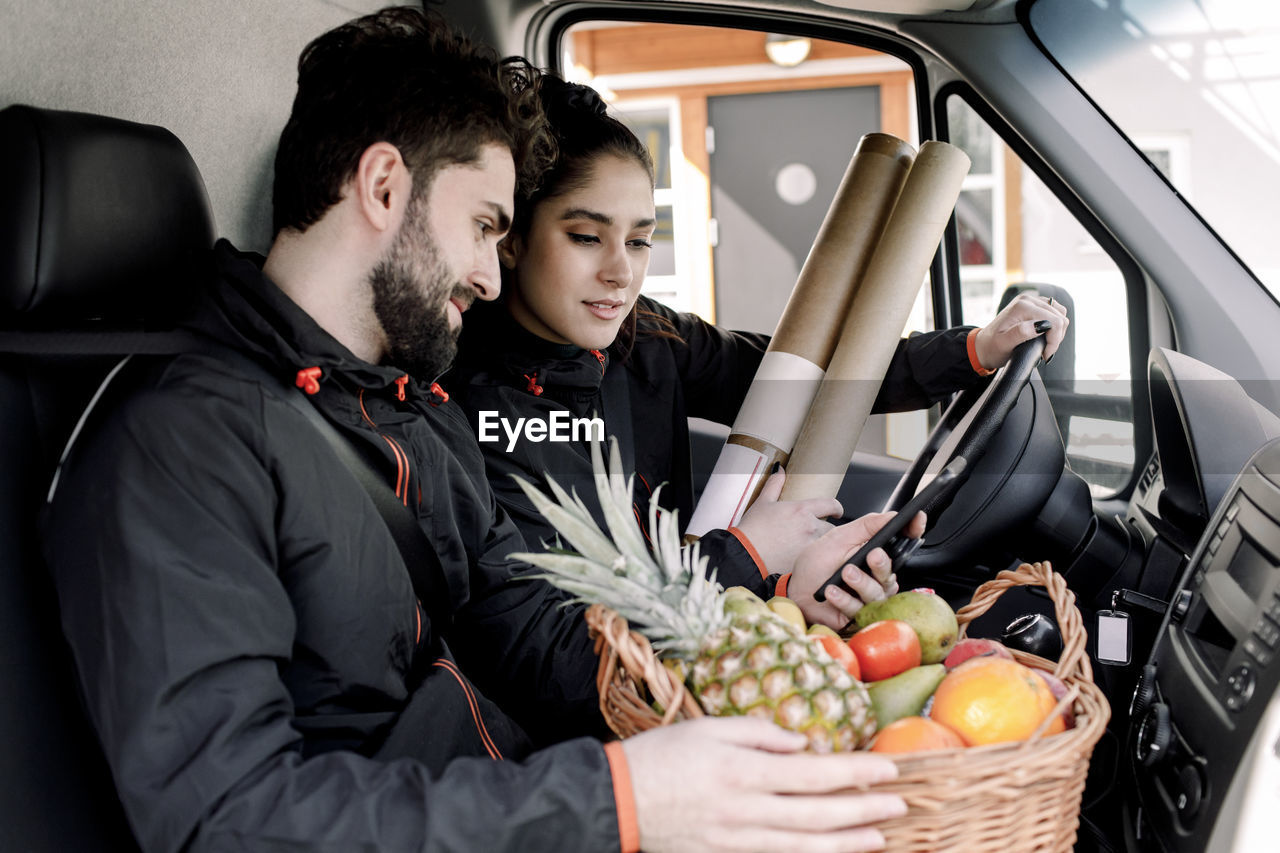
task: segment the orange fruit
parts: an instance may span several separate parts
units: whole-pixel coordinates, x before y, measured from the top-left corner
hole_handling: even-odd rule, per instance
[[[854,653],[844,641],[836,636],[816,634],[810,637],[825,649],[834,660],[845,668],[848,673],[855,679],[861,681],[862,677],[859,662]]]
[[[996,657],[978,657],[965,662],[946,675],[934,694],[930,717],[958,734],[968,746],[1026,740],[1058,704],[1048,685],[1035,671],[1015,661]],[[1060,714],[1046,729],[1046,734],[1053,734],[1066,730]]]
[[[921,649],[919,637],[915,631],[907,622],[899,620],[883,620],[871,624],[855,633],[847,642],[857,658],[864,681],[873,682],[891,677],[921,664]]]
[[[964,747],[964,743],[960,736],[946,727],[930,719],[918,716],[910,716],[896,720],[877,733],[870,747],[871,752],[898,753]]]

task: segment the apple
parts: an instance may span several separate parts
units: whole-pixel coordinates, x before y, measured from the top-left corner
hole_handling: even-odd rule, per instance
[[[1012,653],[998,641],[989,639],[966,638],[958,642],[943,661],[945,667],[949,671],[972,657],[991,656],[1013,659]]]

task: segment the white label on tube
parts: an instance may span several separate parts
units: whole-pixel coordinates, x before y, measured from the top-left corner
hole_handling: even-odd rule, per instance
[[[757,451],[735,444],[726,443],[723,448],[687,527],[686,533],[699,537],[714,529],[728,528],[738,522],[746,508],[747,501],[760,478],[767,475],[765,456]]]
[[[733,425],[732,433],[754,437],[770,444],[787,453],[791,452],[826,371],[810,361],[791,353],[772,351],[765,354]]]

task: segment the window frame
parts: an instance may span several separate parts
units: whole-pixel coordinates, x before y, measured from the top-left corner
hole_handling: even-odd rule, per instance
[[[1077,221],[1117,267],[1124,283],[1128,309],[1129,359],[1131,382],[1130,409],[1134,440],[1134,461],[1126,483],[1106,501],[1128,501],[1154,449],[1149,396],[1145,391],[1147,384],[1147,354],[1150,348],[1148,321],[1148,280],[1138,264],[1057,174],[970,85],[960,80],[953,80],[942,86],[932,95],[931,114],[940,139],[948,140],[950,135],[946,103],[951,96],[958,96],[988,124],[992,131],[1032,172]],[[948,316],[950,326],[963,322],[961,296],[958,227],[954,213],[943,240],[952,244],[947,256],[947,279],[954,309]],[[1073,414],[1089,416],[1088,405],[1093,401],[1101,406],[1114,398],[1071,391],[1073,401],[1081,404],[1085,411],[1073,410]]]

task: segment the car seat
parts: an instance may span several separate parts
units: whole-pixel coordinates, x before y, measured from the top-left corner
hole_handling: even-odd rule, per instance
[[[184,144],[165,129],[99,116],[12,105],[0,112],[0,172],[8,189],[0,201],[0,455],[5,472],[0,479],[0,686],[0,851],[137,851],[96,738],[81,705],[72,659],[62,636],[54,588],[40,556],[39,517],[62,448],[103,377],[125,352],[147,350],[149,339],[156,342],[200,286],[199,270],[215,238],[212,214],[201,176]]]

